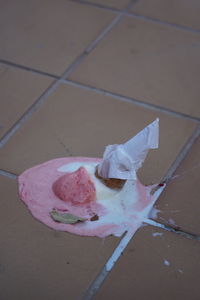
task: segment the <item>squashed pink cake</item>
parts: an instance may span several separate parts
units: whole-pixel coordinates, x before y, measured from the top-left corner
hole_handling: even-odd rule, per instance
[[[32,215],[37,219],[48,226],[56,230],[63,231],[85,236],[92,236],[105,237],[109,235],[121,236],[124,232],[130,230],[135,231],[141,226],[143,219],[147,217],[155,199],[150,193],[152,186],[147,187],[143,185],[138,180],[127,180],[120,189],[115,189],[107,187],[100,179],[95,176],[96,167],[102,160],[98,158],[70,157],[51,160],[27,170],[18,177],[20,198],[24,201]],[[66,224],[54,219],[51,212],[55,212],[61,215],[66,213],[78,217],[77,221],[72,224]]]

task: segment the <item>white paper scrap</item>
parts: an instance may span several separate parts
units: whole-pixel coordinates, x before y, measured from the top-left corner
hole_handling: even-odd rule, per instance
[[[150,124],[136,135],[125,143],[124,144],[108,145],[105,150],[102,161],[98,167],[98,172],[100,176],[104,178],[108,178],[129,179],[136,179],[136,172],[141,166],[146,157],[149,150],[158,148],[159,136],[159,120],[158,117],[155,121]]]

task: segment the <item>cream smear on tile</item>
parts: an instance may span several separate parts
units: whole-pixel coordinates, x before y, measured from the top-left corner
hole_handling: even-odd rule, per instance
[[[108,188],[94,175],[97,163],[78,162],[74,162],[61,166],[57,171],[65,173],[70,173],[76,171],[81,167],[85,168],[89,174],[95,186],[96,190],[96,202],[102,205],[106,210],[106,214],[102,215],[95,225],[111,224],[115,224],[119,226],[117,232],[115,232],[115,235],[119,236],[125,231],[130,229],[131,225],[135,226],[136,224],[139,225],[147,216],[152,204],[148,205],[144,210],[137,209],[137,205],[140,199],[138,189],[136,184],[136,180],[127,180],[123,187],[120,191]],[[135,206],[135,210],[133,209]]]
[[[134,180],[127,180],[122,189],[118,190],[111,189],[105,186],[100,180],[95,177],[95,170],[101,159],[97,158],[77,157],[66,157],[52,160],[33,167],[23,172],[18,178],[20,198],[26,205],[33,216],[40,221],[55,230],[64,231],[84,236],[97,236],[102,238],[110,235],[121,236],[124,232],[129,231],[134,234],[138,228],[142,225],[143,221],[147,222],[148,215],[153,205],[160,193],[162,188],[158,190],[152,195],[150,193],[152,186],[145,186],[140,183],[138,179]],[[95,186],[96,192],[96,198],[91,202],[81,205],[75,205],[70,202],[65,202],[55,195],[52,186],[58,179],[67,173],[73,172],[81,167],[84,167],[88,173],[92,182]],[[65,212],[86,219],[86,221],[74,224],[66,224],[54,221],[51,216],[51,211],[55,209],[61,212]],[[99,217],[94,220],[91,220],[95,215]]]

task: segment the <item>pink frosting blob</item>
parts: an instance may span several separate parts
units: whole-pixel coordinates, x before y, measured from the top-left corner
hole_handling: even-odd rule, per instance
[[[81,168],[75,172],[63,175],[63,172],[57,170],[62,166],[70,163],[79,162],[86,162],[90,163],[94,162],[98,163],[102,160],[98,158],[76,157],[67,157],[65,158],[58,158],[33,167],[25,171],[18,177],[19,189],[19,194],[21,199],[26,205],[31,213],[35,218],[53,229],[61,231],[65,231],[76,234],[86,236],[93,236],[104,237],[112,234],[117,235],[121,235],[120,230],[122,224],[118,224],[110,222],[105,223],[89,220],[97,214],[100,220],[106,213],[106,209],[100,204],[95,201],[95,187],[89,176],[84,168]],[[138,203],[134,208],[132,215],[135,219],[131,226],[136,231],[141,224],[141,220],[137,216],[137,212],[141,211],[153,201],[153,197],[149,193],[151,187],[145,187],[138,180],[136,185],[139,197]],[[74,224],[66,224],[55,222],[49,213],[54,209],[62,212],[66,212],[81,217],[86,218],[87,221]],[[83,184],[81,188],[79,183]],[[72,197],[74,193],[74,198]]]
[[[56,196],[63,200],[63,201],[71,203],[75,205],[78,205],[90,203],[90,202],[95,200],[96,192],[95,186],[93,182],[91,180],[85,168],[84,167],[80,167],[77,171],[70,173],[65,174],[55,181],[52,187],[53,190]]]

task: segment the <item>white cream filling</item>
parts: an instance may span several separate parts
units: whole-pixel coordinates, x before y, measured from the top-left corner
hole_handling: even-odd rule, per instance
[[[58,171],[66,173],[70,173],[78,170],[81,166],[85,168],[89,174],[92,180],[95,185],[96,191],[96,201],[103,206],[106,211],[98,220],[94,222],[88,221],[84,222],[87,228],[93,229],[103,225],[119,225],[111,232],[116,236],[120,236],[126,231],[128,231],[128,239],[130,239],[137,228],[144,222],[148,224],[155,222],[147,218],[155,202],[158,198],[162,191],[165,187],[165,185],[160,188],[154,193],[153,198],[146,207],[142,210],[137,210],[137,204],[140,198],[137,189],[135,180],[127,180],[122,189],[119,191],[106,187],[100,180],[96,178],[95,174],[95,170],[98,163],[94,162],[89,163],[87,162],[76,162],[68,164],[59,167]],[[117,246],[116,253],[117,256],[123,247],[123,245],[119,244],[119,250]],[[114,255],[109,263],[112,265],[115,258]],[[150,194],[150,188],[148,192]]]
[[[85,168],[89,174],[95,186],[96,190],[96,201],[100,204],[105,208],[107,213],[104,215],[97,221],[94,223],[103,224],[103,223],[110,224],[116,224],[118,225],[123,223],[125,228],[130,214],[133,214],[133,206],[138,200],[138,194],[134,180],[129,180],[124,184],[123,188],[119,191],[106,187],[100,180],[96,178],[95,173],[95,169],[98,164],[92,162],[88,164],[87,162],[74,162],[62,166],[57,170],[61,172],[68,173],[73,172],[79,169],[81,166]]]

